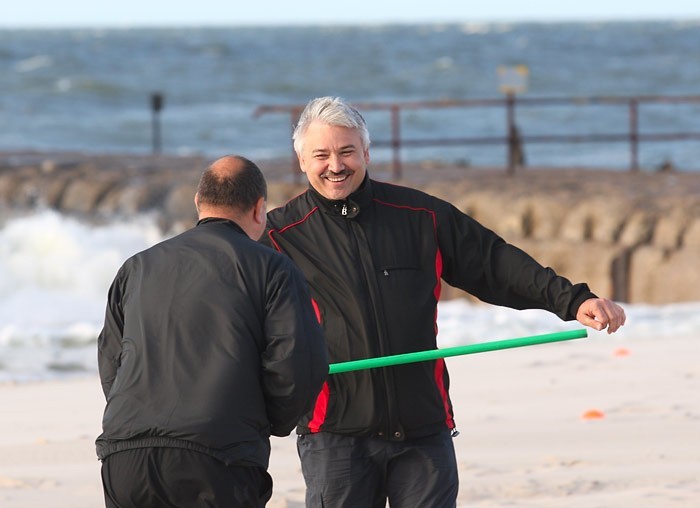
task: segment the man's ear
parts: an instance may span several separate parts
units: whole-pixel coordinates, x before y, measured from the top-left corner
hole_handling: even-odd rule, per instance
[[[194,197],[194,204],[197,211],[198,213],[199,211],[199,206],[198,201],[199,203],[199,196],[197,192]]]
[[[253,218],[256,223],[261,224],[265,223],[267,219],[266,218],[266,202],[264,197],[260,197],[256,203],[253,209]]]
[[[301,171],[301,172],[306,173],[305,166],[305,162],[302,154],[298,152],[296,152],[299,167]]]

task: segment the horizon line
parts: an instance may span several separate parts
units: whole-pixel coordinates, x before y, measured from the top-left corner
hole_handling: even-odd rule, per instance
[[[601,17],[571,18],[564,17],[556,18],[516,18],[456,20],[378,20],[332,21],[328,20],[310,21],[239,21],[235,22],[205,21],[194,22],[186,21],[140,22],[142,21],[122,22],[36,23],[5,24],[0,20],[0,30],[43,30],[122,29],[213,28],[292,28],[315,27],[355,27],[360,26],[375,27],[398,26],[452,26],[522,24],[606,24],[629,23],[700,23],[700,15],[690,17],[678,16]]]

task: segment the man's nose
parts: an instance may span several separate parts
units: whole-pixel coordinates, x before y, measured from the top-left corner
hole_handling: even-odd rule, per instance
[[[329,158],[329,169],[334,172],[339,172],[343,170],[344,168],[344,162],[343,164],[342,159],[339,155],[335,154],[332,154]]]

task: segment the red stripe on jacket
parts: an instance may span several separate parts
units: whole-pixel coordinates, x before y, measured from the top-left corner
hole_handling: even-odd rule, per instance
[[[308,425],[309,430],[313,433],[319,432],[326,418],[330,392],[327,380],[323,385],[314,405],[312,417]],[[314,213],[319,209],[315,207],[300,220],[294,223],[288,225],[278,230],[272,229],[268,230],[268,236],[277,251],[282,252],[281,248],[274,238],[272,233],[283,233],[287,230],[303,223]],[[322,324],[322,320],[320,308],[316,300],[312,298],[311,303],[316,317],[319,323]]]
[[[434,379],[441,397],[445,413],[445,422],[448,428],[453,429],[455,426],[453,418],[450,411],[449,395],[445,383],[445,372],[446,368],[444,359],[438,359],[435,364],[434,375]],[[440,300],[441,292],[441,277],[443,266],[441,253],[439,247],[436,249],[435,264],[436,283],[434,289],[434,295],[436,302]],[[391,207],[429,213],[432,219],[434,231],[437,245],[437,222],[436,213],[429,209],[389,203],[374,199],[379,204]],[[436,336],[438,332],[437,319],[437,306],[436,306],[434,318],[434,327]]]
[[[273,237],[273,233],[282,233],[289,229],[298,225],[304,222],[314,213],[318,210],[318,205],[312,209],[300,220],[294,223],[288,225],[279,230],[275,229],[270,229],[267,234],[270,240],[274,246],[277,251],[282,252],[282,249]]]
[[[309,430],[313,433],[319,432],[326,418],[329,398],[329,386],[327,380],[323,385],[323,386],[316,400],[313,411],[313,415],[308,425]]]

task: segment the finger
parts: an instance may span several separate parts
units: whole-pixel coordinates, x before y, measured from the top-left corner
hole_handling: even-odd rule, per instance
[[[590,327],[598,331],[605,329],[606,324],[596,319],[592,315],[584,314],[579,317],[578,321],[582,324],[586,326]]]
[[[620,327],[624,325],[626,320],[626,316],[624,310],[620,306],[615,303],[610,301],[606,301],[604,307],[606,312],[609,317],[608,333],[613,333],[617,331]]]

